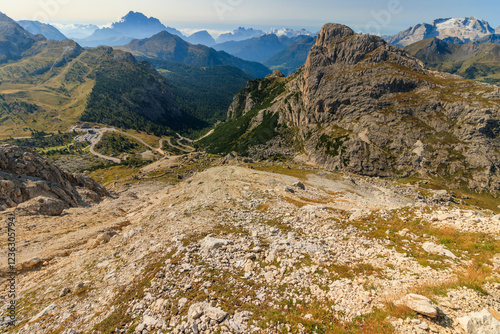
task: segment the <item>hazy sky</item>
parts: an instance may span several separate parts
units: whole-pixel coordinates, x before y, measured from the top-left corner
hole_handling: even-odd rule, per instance
[[[332,22],[347,24],[357,31],[388,33],[394,33],[417,23],[429,22],[436,18],[473,16],[487,20],[494,28],[500,25],[500,2],[496,0],[477,1],[467,0],[309,0],[142,0],[31,0],[13,1],[1,0],[0,10],[15,19],[35,19],[47,22],[72,23],[89,23],[104,24],[116,21],[130,10],[139,11],[148,16],[153,16],[161,20],[165,25],[182,28],[232,29],[239,26],[252,27],[304,27],[310,29],[319,29],[323,23]]]

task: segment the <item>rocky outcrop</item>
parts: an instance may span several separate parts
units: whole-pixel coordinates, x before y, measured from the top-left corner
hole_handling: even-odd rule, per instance
[[[16,207],[19,214],[31,215],[35,214],[48,215],[59,215],[66,208],[86,205],[97,202],[109,195],[105,188],[101,186],[90,178],[80,175],[66,173],[49,161],[41,156],[37,152],[30,149],[7,145],[2,145],[0,149],[0,210]]]
[[[282,72],[278,70],[274,70],[272,74],[267,75],[266,78],[281,78],[286,77]]]
[[[230,148],[241,153],[249,153],[255,158],[282,155],[288,151],[294,153],[286,155],[333,170],[343,170],[368,176],[391,177],[421,176],[446,178],[446,186],[454,188],[465,186],[477,191],[500,192],[500,92],[498,87],[464,80],[460,77],[427,70],[421,61],[410,56],[401,49],[390,45],[377,36],[358,35],[350,28],[337,24],[326,24],[321,30],[304,66],[289,78],[269,78],[251,81],[235,98],[227,116],[235,122],[235,134],[229,134],[227,123],[204,141],[209,149],[218,135],[236,143]],[[276,115],[280,119],[273,124],[271,115]],[[247,126],[246,132],[241,136],[243,126]]]
[[[476,312],[458,319],[459,322],[467,334],[479,334],[500,333],[500,319],[495,318],[492,313],[485,309],[480,312]],[[493,313],[498,314],[495,310]]]

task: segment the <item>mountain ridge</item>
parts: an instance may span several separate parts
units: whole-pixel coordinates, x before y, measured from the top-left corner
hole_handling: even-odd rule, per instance
[[[263,62],[263,64],[274,70],[278,70],[282,72],[287,76],[293,73],[300,68],[304,64],[306,60],[310,50],[315,42],[315,38],[309,37],[305,39],[297,42],[291,45],[284,50],[276,54],[269,59]]]
[[[443,40],[436,38],[427,39],[405,47],[405,51],[424,62],[429,68],[443,72],[460,75],[467,79],[479,80],[485,82],[500,84],[500,45],[487,42],[485,36],[481,43],[473,42],[462,44],[447,43]],[[488,35],[487,37],[496,36],[498,35]]]
[[[35,36],[25,30],[17,23],[6,15],[0,12],[0,64],[12,60],[21,58],[22,53],[27,50],[38,41],[44,39],[44,37],[39,35]]]
[[[62,41],[48,40],[40,35],[34,36],[6,16],[0,16],[0,38],[9,49],[18,52],[8,54],[8,62],[0,65],[0,107],[2,136],[14,135],[30,131],[60,131],[66,129],[84,116],[86,120],[142,130],[148,130],[152,133],[169,133],[170,127],[179,127],[182,119],[193,120],[180,111],[173,95],[164,78],[148,63],[140,63],[129,53],[114,50],[108,46],[95,49],[85,49],[73,40],[66,39]]]
[[[309,37],[302,35],[290,38],[284,35],[278,36],[275,34],[264,34],[264,35],[240,41],[231,41],[215,45],[214,49],[221,51],[224,51],[234,56],[250,61],[263,62],[268,60],[278,53],[283,51],[293,44]]]
[[[149,38],[140,40],[136,39],[126,45],[118,47],[118,49],[128,51],[137,56],[141,56],[145,57],[178,62],[190,65],[208,66],[225,65],[231,65],[241,69],[254,77],[263,77],[271,72],[270,70],[262,64],[243,60],[228,54],[203,45],[192,45],[181,38],[164,31],[163,31]]]
[[[37,21],[22,20],[17,23],[27,31],[34,35],[40,34],[41,35],[48,39],[52,39],[60,41],[68,38],[63,34],[55,27],[49,24],[44,23]]]

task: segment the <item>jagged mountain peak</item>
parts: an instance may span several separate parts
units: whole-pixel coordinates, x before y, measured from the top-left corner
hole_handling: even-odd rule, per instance
[[[134,39],[148,38],[162,31],[168,31],[168,32],[178,36],[183,37],[182,33],[175,28],[167,27],[154,17],[148,17],[141,13],[131,11],[119,21],[112,24],[108,27],[106,27],[96,30],[91,36],[78,41],[83,45],[93,47],[100,45],[117,46],[125,44]]]
[[[122,19],[111,26],[116,27],[125,24],[137,24],[162,25],[162,23],[157,19],[153,17],[148,17],[142,13],[138,12],[130,11],[130,12],[125,15],[125,16],[121,18]]]
[[[413,59],[399,49],[390,45],[381,38],[377,36],[365,34],[363,35],[356,34],[352,29],[344,25],[328,23],[324,25],[317,37],[316,42],[309,54],[306,64],[306,69],[314,71],[323,66],[335,64],[354,65],[360,62],[373,63],[379,63],[389,61],[408,67],[414,70],[420,71],[424,68],[418,60]]]

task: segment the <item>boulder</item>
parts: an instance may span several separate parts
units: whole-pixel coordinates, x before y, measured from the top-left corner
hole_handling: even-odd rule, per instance
[[[62,201],[58,199],[47,197],[40,196],[29,200],[18,205],[16,209],[16,213],[20,215],[35,215],[56,216],[60,215],[66,207],[66,204]]]
[[[440,312],[440,310],[438,306],[434,304],[431,300],[424,296],[413,294],[408,294],[402,299],[397,304],[404,305],[417,313],[433,318],[437,317]]]
[[[117,235],[117,233],[113,231],[107,231],[102,233],[97,237],[97,241],[101,244],[108,243],[111,239],[113,237],[116,235]]]
[[[294,183],[293,186],[302,190],[305,190],[305,186],[301,181],[297,181],[299,182]]]
[[[231,241],[223,239],[219,239],[208,236],[201,241],[201,248],[205,250],[211,250],[220,248],[224,246],[226,246],[232,243]]]
[[[190,322],[197,319],[204,315],[210,319],[215,321],[219,323],[223,321],[228,314],[219,308],[213,307],[208,303],[202,302],[203,303],[198,303],[191,305],[188,311],[188,318]]]
[[[429,242],[425,242],[422,246],[422,247],[426,252],[430,253],[444,256],[449,257],[453,259],[457,258],[453,253],[445,248],[445,246],[441,245],[437,245],[433,243]]]

